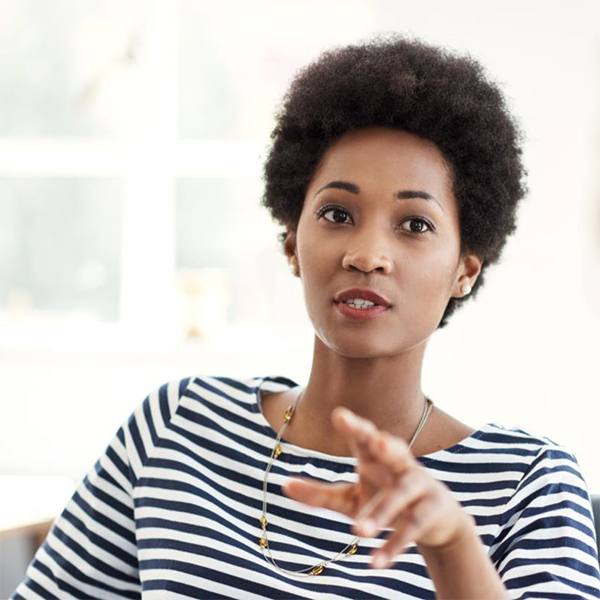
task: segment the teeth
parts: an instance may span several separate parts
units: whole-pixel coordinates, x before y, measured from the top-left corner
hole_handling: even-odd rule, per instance
[[[375,303],[372,302],[367,300],[361,299],[352,299],[345,301],[345,304],[357,308],[369,308],[375,306]]]

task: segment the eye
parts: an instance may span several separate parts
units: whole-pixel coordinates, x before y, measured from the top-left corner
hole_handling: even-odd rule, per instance
[[[426,220],[420,217],[410,217],[404,221],[401,225],[402,229],[411,233],[418,234],[426,233],[428,231],[433,231],[433,226]]]
[[[342,224],[346,222],[346,218],[349,217],[349,213],[345,210],[341,208],[337,207],[329,207],[327,206],[320,209],[317,213],[318,218],[325,217],[326,221],[334,223]],[[332,213],[332,219],[324,216],[328,213]]]

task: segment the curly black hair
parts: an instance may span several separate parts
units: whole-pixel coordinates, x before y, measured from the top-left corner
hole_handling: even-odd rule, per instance
[[[469,297],[473,297],[483,284],[484,269],[498,260],[506,239],[515,229],[517,203],[526,194],[525,173],[521,159],[522,135],[498,86],[489,79],[481,65],[471,57],[427,44],[420,40],[394,35],[375,37],[367,41],[327,51],[296,75],[276,115],[276,125],[271,135],[273,141],[264,166],[265,189],[261,204],[268,208],[274,220],[296,232],[306,191],[326,149],[343,134],[358,128],[377,125],[400,129],[436,143],[451,168],[454,194],[458,203],[462,253],[468,251],[484,259],[482,269]],[[464,298],[451,298],[438,327],[442,327]],[[285,232],[278,237],[282,243],[286,236]]]

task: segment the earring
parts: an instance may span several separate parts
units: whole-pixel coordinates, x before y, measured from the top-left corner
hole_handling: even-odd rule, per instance
[[[296,268],[294,264],[290,263],[288,266],[291,273],[295,275],[296,273]]]
[[[469,294],[471,292],[472,288],[469,284],[470,283],[464,283],[461,287],[461,293],[465,296]]]

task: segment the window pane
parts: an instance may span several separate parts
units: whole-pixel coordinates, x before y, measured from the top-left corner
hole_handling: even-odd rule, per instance
[[[176,231],[178,284],[183,296],[187,296],[185,312],[190,310],[190,300],[196,302],[195,312],[203,322],[200,326],[216,327],[224,322],[260,322],[273,324],[296,323],[302,318],[301,292],[297,287],[297,279],[292,277],[287,267],[287,262],[278,245],[277,234],[282,229],[273,223],[267,211],[259,205],[262,188],[261,180],[247,179],[180,179],[176,188]]]
[[[256,138],[267,141],[272,128],[275,108],[296,70],[302,67],[322,50],[338,43],[354,41],[368,33],[373,16],[372,3],[352,0],[256,0],[252,2],[241,2],[237,0],[180,0],[178,49],[179,105],[179,136],[186,138]]]
[[[9,316],[20,317],[31,315],[31,310],[42,311],[48,315],[75,315],[109,321],[118,320],[121,241],[122,184],[119,180],[96,179],[11,179],[0,179],[0,306]]]
[[[138,1],[105,0],[101,3],[90,0],[53,0],[47,3],[36,0],[2,0],[0,24],[0,136],[112,135],[124,128],[134,108],[126,101],[135,90],[134,73],[138,55],[139,23],[143,14]]]
[[[227,268],[240,258],[240,249],[248,243],[252,244],[252,237],[249,231],[248,216],[254,212],[252,204],[258,204],[259,200],[254,182],[241,179],[182,179],[178,180],[176,189],[177,199],[176,209],[177,219],[177,267],[208,267]]]

